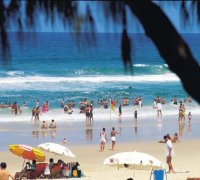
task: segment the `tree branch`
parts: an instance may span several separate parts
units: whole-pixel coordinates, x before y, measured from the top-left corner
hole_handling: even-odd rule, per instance
[[[166,62],[171,70],[176,73],[181,80],[186,91],[195,99],[200,103],[200,66],[195,60],[188,46],[181,37],[167,17],[160,8],[149,0],[132,0],[134,1],[127,0],[126,3],[130,8],[132,12],[140,21],[143,26],[147,36],[153,41],[157,48],[161,56]]]

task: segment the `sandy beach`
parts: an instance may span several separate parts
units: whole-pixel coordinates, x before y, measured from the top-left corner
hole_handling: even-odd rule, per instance
[[[173,3],[161,1],[110,1],[106,2],[86,1],[28,1],[0,0],[0,50],[0,104],[0,163],[7,162],[7,168],[13,176],[23,169],[29,172],[31,177],[35,177],[41,167],[35,165],[36,161],[43,162],[45,153],[45,163],[49,163],[50,158],[55,159],[49,166],[51,177],[55,177],[52,169],[60,173],[62,167],[53,167],[59,164],[61,159],[67,164],[62,166],[68,176],[73,176],[77,172],[77,176],[81,176],[78,164],[73,162],[79,162],[84,176],[80,179],[87,180],[126,180],[130,178],[137,180],[150,180],[151,171],[112,167],[104,164],[106,158],[119,152],[140,152],[148,154],[158,159],[157,163],[153,158],[147,160],[152,166],[162,168],[162,162],[165,166],[166,172],[176,172],[167,174],[167,180],[187,180],[187,178],[200,178],[200,101],[199,92],[200,38],[200,30],[198,26],[200,22],[200,1],[188,1],[181,0]],[[32,147],[41,147],[42,143],[48,151],[47,143],[55,143],[60,147],[53,147],[63,155],[65,150],[66,156],[60,156],[49,152],[42,153],[36,150],[32,153]],[[116,157],[107,161],[113,163],[117,162],[123,166],[129,166],[129,162],[120,162]],[[144,154],[139,153],[142,157],[137,157],[140,167],[144,164]],[[25,160],[12,153],[19,154],[33,162],[25,165]],[[106,143],[105,151],[101,152],[103,144]],[[63,147],[59,146],[65,144],[70,151]],[[169,164],[172,158],[173,169]],[[1,164],[3,170],[6,164]],[[47,164],[39,164],[43,167]],[[116,137],[116,147],[114,147]]]
[[[104,159],[109,156],[115,153],[126,151],[135,151],[144,152],[153,155],[161,161],[165,163],[166,167],[164,151],[164,145],[156,142],[148,142],[126,143],[117,143],[116,150],[111,152],[110,148],[111,144],[108,141],[104,152],[99,152],[99,145],[90,145],[72,146],[68,147],[77,155],[77,158],[75,159],[64,157],[65,162],[73,161],[77,160],[80,164],[83,171],[86,177],[82,178],[88,180],[124,180],[130,177],[133,177],[133,171],[128,169],[119,169],[107,166],[103,164]],[[174,146],[175,155],[173,159],[174,168],[177,173],[167,175],[169,180],[184,180],[188,177],[200,177],[200,172],[199,163],[200,157],[199,150],[200,146],[200,142],[197,138],[197,140],[186,140],[179,143],[173,144]],[[6,161],[8,165],[8,168],[13,174],[21,169],[23,163],[23,159],[19,158],[8,151],[3,151],[5,152],[1,152],[1,161]],[[135,179],[142,180],[148,180],[150,176],[150,171],[141,171],[137,170],[135,173]],[[47,153],[46,162],[52,154]],[[60,156],[54,156],[55,161],[60,158]],[[187,171],[190,173],[183,173]]]

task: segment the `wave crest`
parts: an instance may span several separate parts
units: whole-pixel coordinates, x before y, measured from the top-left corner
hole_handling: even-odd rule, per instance
[[[0,78],[0,83],[3,84],[15,84],[34,83],[54,83],[65,82],[74,83],[72,82],[79,83],[83,83],[87,82],[94,83],[113,82],[159,82],[166,82],[179,81],[179,79],[175,74],[171,73],[165,73],[167,74],[155,75],[145,75],[121,76],[123,75],[113,76],[109,75],[105,76],[89,76],[79,77],[81,76],[75,77],[55,77],[35,76],[27,76],[19,78],[20,77],[10,77]]]

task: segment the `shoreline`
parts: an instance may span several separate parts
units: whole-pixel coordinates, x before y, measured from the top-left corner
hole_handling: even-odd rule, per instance
[[[50,111],[45,113],[41,113],[40,117],[40,121],[47,120],[55,119],[58,122],[66,122],[75,121],[79,122],[81,121],[85,121],[85,114],[83,113],[79,113],[80,110],[78,108],[74,108],[72,114],[65,114],[62,108],[56,108],[54,109],[50,109]],[[133,106],[129,105],[131,106],[122,106],[122,118],[125,119],[133,119],[134,117],[134,111],[137,111],[138,116],[138,120],[140,118],[146,118],[150,117],[153,118],[157,117],[157,110],[152,107],[151,105],[140,108],[137,106]],[[20,115],[17,115],[11,114],[9,109],[4,109],[0,111],[1,114],[0,118],[0,122],[30,122],[31,118],[31,109],[27,108],[24,108],[27,110]],[[94,108],[93,113],[93,114],[95,121],[104,121],[109,119],[118,120],[119,116],[118,107],[117,108],[116,106],[114,111],[110,110],[110,108],[106,109],[100,108]],[[163,111],[162,109],[163,117],[174,116],[178,116],[178,110],[179,106],[175,105],[167,104],[163,106]],[[190,112],[192,112],[192,115],[198,116],[199,115],[200,117],[200,110],[199,106],[187,105],[186,106],[186,115]]]

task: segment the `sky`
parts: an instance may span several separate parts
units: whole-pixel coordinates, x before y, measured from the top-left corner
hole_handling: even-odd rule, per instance
[[[194,16],[190,19],[190,23],[187,24],[189,25],[184,26],[183,24],[183,20],[180,11],[180,1],[173,2],[159,1],[153,1],[158,5],[159,5],[171,21],[172,23],[178,31],[178,32],[183,33],[200,33],[200,27],[197,23],[196,16]],[[96,32],[100,32],[103,33],[108,32],[110,33],[117,32],[117,33],[122,31],[122,27],[119,25],[114,25],[112,21],[109,21],[106,25],[106,20],[102,10],[98,3],[97,3],[90,1],[79,1],[79,15],[84,15],[86,8],[87,4],[88,4],[92,7],[91,10],[96,23]],[[64,27],[61,21],[59,21],[59,18],[55,18],[54,26],[52,26],[51,22],[46,20],[45,16],[41,13],[37,16],[37,25],[35,31],[42,32],[66,32],[76,31],[72,28]],[[127,14],[128,18],[128,32],[131,33],[143,33],[144,31],[142,27],[138,21],[136,17],[135,18],[129,10]],[[16,25],[11,23],[9,27],[8,31],[16,31]],[[191,8],[189,7],[190,2],[187,2],[187,8]],[[88,30],[82,29],[83,33],[84,32]],[[24,29],[25,31],[29,31],[28,29]]]

